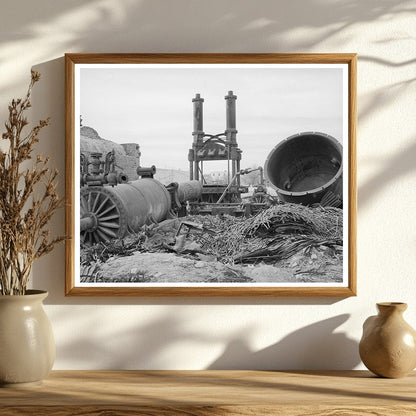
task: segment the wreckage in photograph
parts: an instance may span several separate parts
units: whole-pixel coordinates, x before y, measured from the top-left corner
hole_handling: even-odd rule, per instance
[[[342,146],[335,138],[320,132],[297,133],[278,143],[270,152],[262,167],[241,169],[242,151],[237,144],[236,113],[236,96],[230,90],[226,96],[226,130],[218,134],[205,134],[203,127],[203,99],[198,93],[193,100],[193,142],[188,154],[190,180],[166,185],[155,179],[156,167],[140,167],[140,152],[137,145],[134,159],[130,159],[118,151],[99,152],[101,142],[95,141],[93,151],[81,151],[80,225],[81,241],[81,282],[129,282],[142,283],[167,281],[208,283],[265,282],[342,282],[343,241],[342,186]],[[203,166],[212,161],[224,161],[227,166],[226,183],[208,183]],[[254,186],[244,185],[244,175],[255,173],[256,177]],[[130,181],[126,171],[136,164],[135,177]],[[103,141],[103,149],[108,151],[108,141]]]

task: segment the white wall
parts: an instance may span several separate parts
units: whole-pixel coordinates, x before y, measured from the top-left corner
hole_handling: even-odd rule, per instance
[[[358,52],[358,62],[358,296],[350,299],[299,298],[253,299],[161,298],[64,298],[64,253],[63,246],[38,262],[34,269],[34,286],[50,291],[45,308],[53,323],[57,346],[55,369],[176,369],[236,368],[295,369],[348,369],[361,367],[357,349],[363,320],[374,312],[376,301],[408,301],[407,321],[416,327],[416,222],[415,218],[416,196],[416,50],[415,46],[416,12],[414,1],[388,0],[256,0],[193,0],[68,0],[2,1],[0,20],[0,120],[5,120],[8,100],[24,94],[31,66],[42,72],[42,80],[36,87],[33,102],[33,119],[51,116],[54,124],[43,131],[39,152],[51,155],[59,171],[64,172],[64,74],[63,53],[68,52]],[[63,211],[53,220],[56,231],[63,233]]]

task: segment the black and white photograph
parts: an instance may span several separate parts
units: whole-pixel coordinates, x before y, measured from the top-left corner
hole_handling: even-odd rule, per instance
[[[78,63],[74,66],[73,127],[74,236],[74,286],[78,288],[202,288],[349,288],[349,217],[350,176],[349,63],[204,63],[200,63]]]

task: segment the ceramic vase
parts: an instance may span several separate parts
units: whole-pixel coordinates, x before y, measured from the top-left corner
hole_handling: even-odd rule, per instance
[[[48,293],[44,291],[28,290],[25,295],[10,295],[0,296],[0,387],[27,386],[39,384],[46,377],[52,368],[55,357],[55,346],[51,324],[43,308],[43,300],[47,297]]]
[[[359,351],[361,359],[367,368],[374,373],[379,376],[390,378],[400,378],[405,376],[411,372],[416,366],[416,331],[404,320],[403,313],[407,308],[407,304],[403,303],[377,303],[378,315],[369,317],[363,324],[363,335],[359,345]]]

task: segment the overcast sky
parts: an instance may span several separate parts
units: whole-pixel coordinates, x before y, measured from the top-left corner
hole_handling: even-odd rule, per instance
[[[225,130],[225,96],[230,89],[237,95],[237,139],[239,147],[243,151],[241,167],[262,166],[273,147],[288,136],[305,131],[318,131],[330,134],[342,143],[343,86],[341,69],[328,66],[324,68],[213,68],[208,68],[144,68],[139,66],[134,68],[80,68],[80,110],[84,125],[96,129],[100,136],[118,143],[134,142],[139,144],[142,152],[141,166],[157,165],[155,167],[188,170],[187,154],[192,145],[193,117],[193,107],[192,98],[199,92],[204,99],[204,132],[210,134],[217,134]],[[207,162],[203,167],[205,172],[227,169],[221,162]]]

